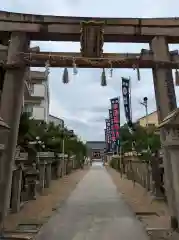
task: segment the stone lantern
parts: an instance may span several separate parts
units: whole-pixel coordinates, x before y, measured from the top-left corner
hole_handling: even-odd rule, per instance
[[[179,108],[178,108],[172,112],[163,120],[159,126],[159,128],[163,128],[165,132],[166,136],[165,140],[162,143],[163,147],[167,149],[170,156],[172,169],[172,179],[175,196],[175,199],[173,199],[175,208],[177,211],[177,220],[179,224]]]

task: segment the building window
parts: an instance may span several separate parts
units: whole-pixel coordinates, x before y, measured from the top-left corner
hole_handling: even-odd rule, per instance
[[[31,84],[30,87],[31,94],[34,94],[34,84]]]
[[[29,115],[30,118],[33,114],[33,106],[31,105],[25,105],[24,108],[24,112],[28,113]]]
[[[155,127],[155,124],[151,123],[150,124],[149,122],[148,127]]]

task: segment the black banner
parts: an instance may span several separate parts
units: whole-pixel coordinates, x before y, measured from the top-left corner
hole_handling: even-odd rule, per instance
[[[132,130],[133,128],[132,120],[131,111],[131,106],[130,91],[130,79],[124,78],[122,78],[122,90],[123,98],[124,106],[124,110],[126,118],[127,123],[129,128]]]
[[[107,131],[108,130],[104,129],[105,139],[106,147],[104,148],[108,149],[108,140]]]

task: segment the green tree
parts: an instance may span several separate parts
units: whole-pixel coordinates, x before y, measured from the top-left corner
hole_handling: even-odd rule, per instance
[[[42,150],[47,151],[45,150],[61,153],[62,151],[63,139],[65,143],[65,153],[71,155],[78,155],[79,153],[84,156],[86,155],[86,145],[81,141],[80,141],[76,135],[71,133],[66,127],[62,129],[58,126],[55,126],[53,122],[51,122],[48,124],[43,121],[40,122],[29,118],[29,115],[26,113],[22,113],[20,121],[19,129],[18,144],[19,145],[23,147],[27,147],[27,142],[30,141],[36,141],[36,137],[38,136],[40,140],[44,143],[45,148],[40,150]],[[39,151],[39,146],[37,145],[39,144],[35,145],[36,151]]]
[[[29,114],[24,112],[24,113],[21,114],[19,128],[18,136],[18,140],[17,144],[23,147],[27,146],[26,145],[26,142],[31,139],[30,134],[31,124],[31,120],[29,118]]]
[[[127,125],[125,123],[125,125],[121,127],[121,145],[123,149],[124,152],[128,152],[132,150],[132,142],[135,141],[135,149],[138,153],[142,153],[141,152],[148,149],[148,145],[153,153],[154,152],[159,149],[160,149],[160,137],[158,133],[156,133],[156,128],[144,128],[138,125],[135,126],[135,130],[132,135],[131,133],[130,133]]]

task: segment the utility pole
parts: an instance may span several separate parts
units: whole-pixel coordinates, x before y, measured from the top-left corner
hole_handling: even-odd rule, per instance
[[[65,165],[65,135],[63,131],[62,145],[62,149],[63,159],[62,157],[63,165],[63,169]]]
[[[147,156],[149,156],[150,150],[148,135],[148,126],[149,128],[148,119],[148,99],[149,98],[145,97],[143,98],[143,102],[140,103],[145,107],[146,126],[147,134]],[[150,174],[149,161],[147,164],[147,169],[148,167],[147,172],[147,190],[150,191]]]
[[[146,118],[146,126],[148,129],[148,98],[146,97],[144,97],[143,100],[144,101],[139,103],[145,107],[145,112],[146,116],[145,114]]]
[[[143,100],[144,101],[139,103],[145,107],[145,112],[146,122],[147,136],[147,146],[148,144],[147,148],[148,146],[148,150],[149,152],[149,148],[148,135],[148,129],[149,125],[148,120],[148,98],[146,97],[144,97]]]

